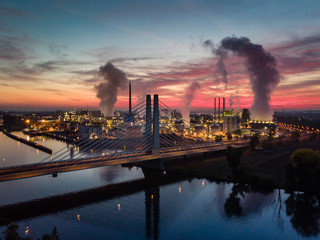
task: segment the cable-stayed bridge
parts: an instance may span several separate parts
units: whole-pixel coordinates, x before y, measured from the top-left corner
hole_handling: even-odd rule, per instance
[[[71,171],[109,165],[142,163],[142,166],[149,168],[163,169],[162,160],[165,160],[197,154],[205,154],[209,152],[222,151],[229,145],[236,147],[243,147],[248,146],[248,142],[234,142],[227,143],[208,141],[192,137],[188,132],[190,123],[180,119],[178,122],[174,117],[174,111],[165,104],[159,100],[158,94],[153,96],[153,102],[150,95],[146,95],[146,100],[136,105],[128,115],[126,121],[120,123],[107,131],[107,135],[98,139],[78,139],[73,143],[49,156],[38,163],[0,168],[0,181],[24,178],[49,174],[55,175],[61,172]]]

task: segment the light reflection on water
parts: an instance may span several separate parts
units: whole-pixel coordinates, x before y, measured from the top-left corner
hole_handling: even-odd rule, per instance
[[[320,210],[314,206],[304,206],[310,199],[302,195],[289,195],[277,190],[270,193],[255,192],[246,186],[222,183],[209,182],[203,178],[176,182],[164,186],[147,188],[143,191],[66,210],[17,222],[20,226],[21,236],[28,228],[28,236],[36,238],[45,233],[50,233],[56,225],[61,239],[299,239],[303,236],[309,239],[316,239],[319,234],[316,223],[319,227],[319,215],[315,213]],[[117,183],[142,178],[143,174],[141,170],[136,168],[129,169],[118,166],[113,166],[59,174],[57,178],[50,176],[45,176],[0,183],[0,206],[13,203],[86,189],[113,183]],[[17,142],[0,134],[1,154],[14,163],[20,157],[20,161],[30,161],[37,155],[36,150],[23,144],[18,147]],[[10,150],[18,148],[24,151],[15,151],[16,155]],[[309,217],[300,216],[305,210]],[[1,226],[0,233],[5,229]],[[10,145],[15,145],[11,149]]]
[[[202,185],[202,180],[193,180],[191,181],[182,181],[164,186],[149,188],[137,193],[91,204],[60,212],[18,222],[23,230],[27,225],[30,230],[30,236],[40,236],[45,232],[50,232],[56,225],[61,239],[241,239],[302,239],[300,235],[294,230],[286,213],[286,207],[283,202],[279,213],[278,198],[278,191],[267,194],[248,192],[238,196],[240,200],[241,215],[228,216],[225,205],[233,190],[233,185],[212,183],[205,181],[205,186]],[[281,191],[282,198],[286,199],[288,195]]]
[[[0,206],[2,205],[46,197],[51,195],[62,194],[100,186],[113,183],[117,183],[127,181],[134,179],[142,178],[143,176],[141,169],[135,168],[130,169],[121,167],[122,166],[112,166],[62,173],[58,173],[58,177],[54,178],[50,175],[36,177],[24,179],[5,182],[0,182]],[[27,145],[20,143],[20,147],[16,147],[18,142],[0,133],[0,149],[1,159],[3,156],[6,160],[6,166],[38,162],[45,156],[49,155],[40,151],[37,155],[37,150]],[[55,140],[46,138],[44,142],[49,142],[51,146],[55,146],[54,150],[56,151],[67,144]],[[23,136],[22,132],[19,136]],[[11,190],[15,188],[15,192]],[[17,135],[18,131],[14,133]]]

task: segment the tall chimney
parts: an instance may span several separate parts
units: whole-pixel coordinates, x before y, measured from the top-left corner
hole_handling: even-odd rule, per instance
[[[218,117],[220,120],[220,98],[219,96],[218,103]]]
[[[129,114],[131,114],[132,113],[131,108],[131,81],[129,81]]]
[[[223,114],[224,116],[225,108],[225,97],[223,97]]]
[[[214,98],[214,115],[216,118],[216,98]]]

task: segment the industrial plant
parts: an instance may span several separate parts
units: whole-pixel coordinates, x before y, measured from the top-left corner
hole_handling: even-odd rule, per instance
[[[142,139],[145,137],[147,116],[146,101],[137,104],[136,106],[132,107],[132,89],[131,82],[129,82],[128,101],[128,111],[114,111],[113,116],[106,116],[100,111],[90,111],[86,108],[67,112],[58,111],[50,116],[24,115],[24,124],[27,129],[25,132],[33,135],[40,134],[44,134],[66,140],[73,141],[77,139],[109,139],[127,137],[127,138]],[[159,132],[161,136],[169,136],[176,141],[185,140],[196,142],[205,142],[226,141],[231,139],[235,140],[248,137],[254,134],[266,134],[271,127],[276,129],[277,124],[271,121],[251,121],[249,109],[243,109],[242,112],[237,112],[230,108],[226,109],[226,97],[214,97],[212,112],[208,114],[193,113],[189,115],[189,121],[184,120],[181,113],[178,109],[171,109],[161,102],[161,96],[159,96],[160,107],[159,110]]]

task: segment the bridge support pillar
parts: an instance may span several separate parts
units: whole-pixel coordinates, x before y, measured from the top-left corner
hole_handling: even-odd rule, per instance
[[[146,161],[141,164],[141,168],[144,169],[149,169],[153,170],[162,171],[162,172],[166,170],[165,169],[161,160],[160,159],[156,159],[154,160]]]
[[[151,128],[152,124],[151,107],[151,95],[146,95],[146,115],[145,132],[145,145],[147,153],[152,151],[152,141],[153,143]]]
[[[159,99],[157,94],[154,95],[153,104],[153,153],[155,154],[159,154],[160,144],[159,126]]]

